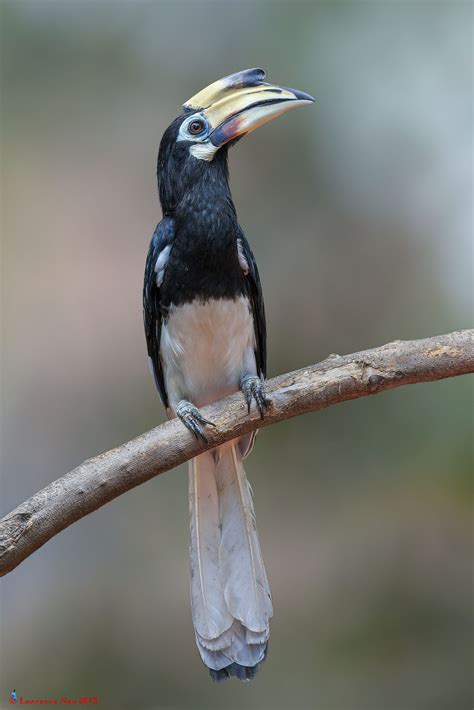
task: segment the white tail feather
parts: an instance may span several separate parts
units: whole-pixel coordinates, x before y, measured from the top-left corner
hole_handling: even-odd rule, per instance
[[[193,618],[198,648],[205,664],[211,669],[219,670],[233,663],[252,668],[263,660],[269,635],[269,620],[272,615],[271,596],[257,534],[251,492],[244,470],[238,441],[220,447],[215,453],[205,453],[190,462],[191,558],[191,589]]]
[[[250,488],[246,478],[241,456],[237,445],[232,442],[220,448],[216,474],[219,502],[220,519],[222,530],[219,559],[225,599],[228,608],[233,617],[241,621],[245,628],[254,632],[264,632],[268,630],[272,609],[271,597],[256,528],[255,516]]]
[[[205,453],[189,462],[189,492],[191,519],[191,542],[190,546],[191,564],[191,596],[193,620],[197,634],[205,640],[214,640],[231,627],[233,620],[225,603],[222,585],[220,580],[219,559],[220,529],[218,497],[214,472],[215,466],[213,454]]]

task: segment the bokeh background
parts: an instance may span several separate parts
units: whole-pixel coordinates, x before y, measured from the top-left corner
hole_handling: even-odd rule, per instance
[[[263,66],[273,81],[308,91],[317,97],[315,105],[275,121],[241,142],[231,153],[231,182],[238,213],[258,260],[266,297],[270,376],[325,358],[331,352],[346,353],[398,339],[423,337],[469,326],[472,319],[472,3],[453,0],[412,2],[200,2],[2,0],[3,166],[3,429],[2,514],[89,456],[112,447],[165,420],[148,371],[141,316],[142,273],[149,240],[160,215],[155,182],[155,159],[160,136],[187,98],[208,82],[244,67]],[[269,659],[255,683],[212,685],[195,650],[189,603],[187,478],[185,467],[159,477],[68,528],[3,580],[1,608],[1,702],[6,708],[12,687],[25,697],[98,696],[102,708],[173,709],[419,710],[472,708],[472,555],[470,510],[472,411],[468,377],[389,392],[283,423],[262,432],[248,466],[275,608]]]

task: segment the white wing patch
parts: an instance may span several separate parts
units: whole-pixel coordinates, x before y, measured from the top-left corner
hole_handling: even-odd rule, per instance
[[[171,250],[171,245],[167,245],[160,253],[157,259],[155,267],[156,277],[156,283],[159,288],[162,285],[164,277],[165,270],[169,259],[169,255]]]
[[[243,244],[241,239],[237,239],[237,245],[238,257],[239,263],[244,275],[247,275],[249,271],[249,265],[247,260],[244,254],[243,248]]]

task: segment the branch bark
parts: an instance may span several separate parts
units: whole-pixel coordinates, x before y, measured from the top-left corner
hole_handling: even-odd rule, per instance
[[[249,432],[301,414],[325,408],[336,403],[374,394],[403,385],[432,381],[474,372],[474,330],[463,330],[444,335],[413,341],[396,341],[380,347],[345,356],[331,355],[322,362],[269,380],[266,385],[271,402],[263,421],[254,410],[249,417],[241,394],[236,394],[202,409],[204,416],[216,423],[216,428],[208,428],[208,445],[198,441],[175,418],[112,450],[90,459],[41,490],[0,520],[0,576],[8,573],[60,531],[127,491],[211,448]]]

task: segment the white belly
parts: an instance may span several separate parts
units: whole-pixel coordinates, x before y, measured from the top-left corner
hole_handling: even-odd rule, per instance
[[[162,326],[160,346],[165,384],[170,405],[174,411],[180,399],[187,399],[199,407],[221,398],[238,390],[241,375],[256,374],[254,326],[248,299],[242,296],[234,300],[224,299],[205,301],[196,301],[178,306],[171,306],[168,319]]]

